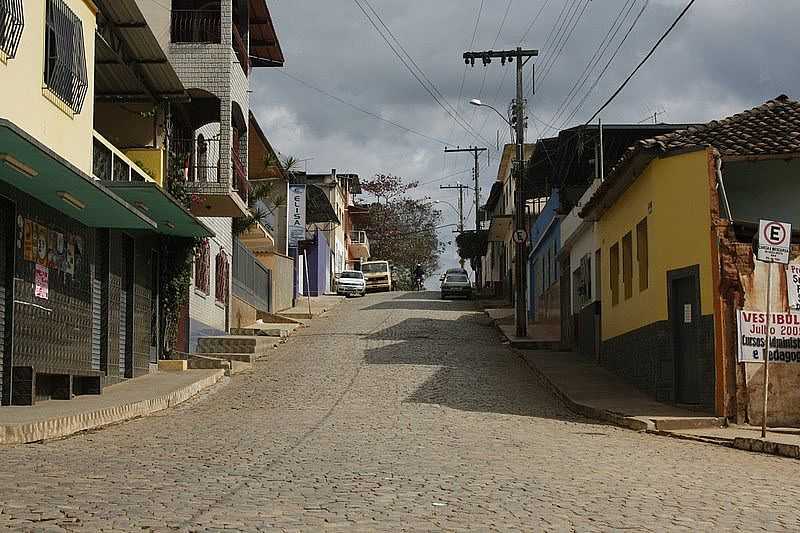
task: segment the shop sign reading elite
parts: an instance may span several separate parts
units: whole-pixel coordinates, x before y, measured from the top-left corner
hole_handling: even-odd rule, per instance
[[[789,260],[789,255],[791,235],[791,224],[774,221],[764,220],[760,220],[759,225],[757,257],[759,261],[788,264]]]

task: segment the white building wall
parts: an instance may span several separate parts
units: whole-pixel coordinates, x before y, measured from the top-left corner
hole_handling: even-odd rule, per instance
[[[590,283],[591,289],[590,303],[596,301],[600,293],[600,287],[596,286],[595,280],[598,266],[595,260],[595,252],[599,247],[597,235],[597,224],[584,221],[577,215],[601,184],[600,179],[595,179],[582,196],[578,203],[562,221],[561,226],[561,248],[565,251],[569,248],[570,258],[570,274],[569,278],[571,299],[575,293],[574,280],[572,274],[580,265],[581,258],[587,255],[590,257],[591,275]],[[575,302],[571,302],[572,313],[579,311]],[[576,236],[578,231],[582,232]]]
[[[232,231],[232,219],[221,217],[199,217],[199,219],[215,233],[215,237],[209,240],[210,250],[209,294],[207,295],[195,289],[193,272],[190,293],[190,351],[195,351],[197,338],[209,335],[221,335],[225,333],[226,319],[226,311],[225,306],[215,301],[216,287],[216,256],[223,248],[227,255],[231,274],[229,278],[228,294],[231,294],[233,242]]]

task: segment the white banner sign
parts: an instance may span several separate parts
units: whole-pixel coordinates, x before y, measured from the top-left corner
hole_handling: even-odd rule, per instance
[[[771,313],[770,322],[770,362],[793,363],[800,363],[800,315],[788,313]],[[766,339],[766,312],[738,310],[738,362],[763,362],[764,358]]]
[[[796,311],[800,311],[800,264],[790,263],[787,267],[786,273],[787,279],[788,301],[790,310]]]
[[[290,184],[288,194],[287,216],[288,242],[288,247],[297,247],[299,241],[305,239],[306,217],[306,192],[304,184]]]

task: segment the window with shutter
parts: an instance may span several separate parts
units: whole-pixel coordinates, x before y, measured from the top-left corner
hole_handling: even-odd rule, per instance
[[[44,81],[47,89],[61,100],[75,113],[80,113],[88,90],[88,84],[82,24],[78,18],[67,6],[63,0],[47,0],[45,43]]]
[[[220,303],[224,304],[228,304],[228,291],[230,271],[229,263],[227,255],[222,249],[216,257],[215,265],[216,269],[215,274],[215,300]]]
[[[15,57],[19,46],[24,27],[24,19],[23,4],[22,0],[0,0],[0,57],[7,59],[11,59]]]
[[[198,249],[195,259],[195,287],[200,291],[207,295],[209,294],[210,276],[210,248],[208,240],[203,240]]]

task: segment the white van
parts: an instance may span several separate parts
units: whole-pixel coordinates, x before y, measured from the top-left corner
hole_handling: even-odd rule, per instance
[[[368,261],[361,264],[361,270],[364,275],[367,290],[380,291],[392,291],[392,282],[391,269],[388,261]]]

